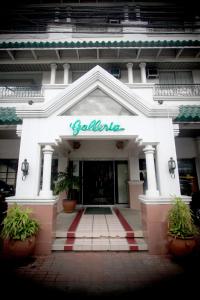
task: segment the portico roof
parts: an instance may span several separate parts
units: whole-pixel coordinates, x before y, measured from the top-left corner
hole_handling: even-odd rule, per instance
[[[125,48],[134,47],[138,48],[139,47],[151,47],[155,48],[160,47],[196,47],[200,46],[200,40],[160,40],[156,41],[152,40],[153,41],[75,41],[77,42],[69,41],[71,42],[65,41],[42,41],[8,42],[4,42],[0,43],[0,49],[15,48],[19,49],[22,48],[92,48],[101,47],[105,48],[116,47]]]
[[[20,124],[22,123],[22,119],[18,117],[17,117],[15,108],[13,107],[0,107],[0,125],[13,125]]]
[[[198,105],[185,105],[181,106],[180,106],[179,110],[179,114],[175,120],[175,122],[200,122],[200,106]]]
[[[191,122],[200,122],[200,106],[198,105],[187,105],[183,106],[180,106],[178,115],[174,121],[176,122],[174,123]],[[13,125],[20,124],[22,123],[22,119],[18,117],[17,116],[15,107],[0,107],[0,125]]]

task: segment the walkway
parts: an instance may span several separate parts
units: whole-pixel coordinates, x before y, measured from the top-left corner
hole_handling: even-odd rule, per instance
[[[1,293],[5,293],[5,298],[9,299],[14,296],[15,299],[43,298],[46,299],[79,299],[83,298],[90,299],[108,299],[136,299],[140,299],[144,296],[155,299],[176,299],[184,299],[188,296],[198,300],[198,291],[200,270],[200,265],[199,254],[190,260],[181,262],[175,262],[166,256],[149,255],[148,253],[134,252],[56,252],[49,256],[45,257],[38,257],[32,261],[20,266],[19,263],[1,261],[0,275],[1,277]]]
[[[60,213],[57,218],[56,237],[51,250],[58,251],[66,250],[64,251],[143,251],[147,250],[147,245],[144,240],[140,222],[141,218],[139,216],[140,212],[138,211],[127,208],[115,208],[104,207],[100,208],[86,208],[77,210],[74,214]]]

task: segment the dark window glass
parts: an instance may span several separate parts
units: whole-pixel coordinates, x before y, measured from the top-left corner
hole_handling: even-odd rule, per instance
[[[195,160],[193,159],[179,159],[178,162],[178,166],[180,182],[181,194],[191,196],[194,192],[198,191],[198,184],[196,170],[195,164]]]
[[[8,196],[14,195],[16,186],[16,182],[18,165],[18,159],[0,159],[0,182],[5,192],[9,192]],[[12,191],[11,191],[9,187],[12,187]],[[7,185],[7,189],[6,187]]]

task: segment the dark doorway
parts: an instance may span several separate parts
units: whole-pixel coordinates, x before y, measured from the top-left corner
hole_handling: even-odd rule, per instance
[[[114,205],[114,166],[113,161],[84,161],[83,164],[83,203],[86,205]]]

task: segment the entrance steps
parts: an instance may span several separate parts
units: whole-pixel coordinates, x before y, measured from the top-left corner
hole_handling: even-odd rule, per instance
[[[144,239],[142,230],[133,230],[124,217],[117,208],[112,209],[112,215],[84,215],[84,209],[79,211],[75,217],[73,221],[67,231],[63,230],[56,230],[56,238],[53,243],[52,248],[53,251],[147,251],[148,249],[147,245]]]

